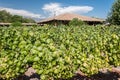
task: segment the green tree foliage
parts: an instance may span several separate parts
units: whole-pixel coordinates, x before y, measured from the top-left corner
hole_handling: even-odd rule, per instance
[[[115,0],[115,2],[114,2],[112,7],[111,12],[108,16],[108,17],[107,21],[111,23],[112,24],[116,25],[120,25],[120,0]]]
[[[84,24],[85,24],[85,23],[77,18],[75,18],[69,22],[70,27],[71,25],[74,26],[80,26]]]
[[[20,22],[13,22],[11,25],[14,27],[22,26],[22,23]]]
[[[10,13],[9,13],[4,10],[2,11],[0,11],[0,22],[11,22],[11,18],[12,20],[11,16],[12,17]]]
[[[4,10],[0,11],[0,22],[9,23],[19,22],[24,23],[34,23],[35,21],[33,19],[29,18],[25,18],[21,16],[17,15],[12,15],[8,12]]]
[[[12,16],[12,20],[10,21],[15,22],[22,22],[23,19],[22,16],[14,15]]]
[[[29,18],[24,18],[24,20],[23,18],[21,22],[27,23],[32,22],[34,23],[35,21],[33,19]]]

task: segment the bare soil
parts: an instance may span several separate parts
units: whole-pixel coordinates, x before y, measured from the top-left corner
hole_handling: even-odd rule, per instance
[[[82,72],[79,71],[79,72],[74,75],[76,76],[72,76],[74,77],[67,79],[70,80],[120,80],[120,67],[118,68],[114,68],[110,71],[102,71],[97,74],[95,74],[89,77],[85,76]],[[20,76],[17,78],[13,80],[40,80],[40,76],[37,74],[36,73],[34,69],[30,67],[25,73],[23,76]],[[55,79],[58,80],[67,80],[65,79]]]

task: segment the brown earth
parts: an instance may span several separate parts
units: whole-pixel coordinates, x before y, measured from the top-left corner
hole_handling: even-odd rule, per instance
[[[120,80],[120,67],[118,68],[114,68],[110,71],[105,70],[100,72],[97,74],[95,74],[89,77],[85,76],[82,72],[79,71],[75,74],[76,75],[71,78],[67,80],[119,80]],[[40,77],[38,74],[37,75],[34,69],[30,67],[25,73],[25,75],[19,77],[13,80],[40,80],[39,76]],[[65,80],[67,79],[55,79],[58,80]]]

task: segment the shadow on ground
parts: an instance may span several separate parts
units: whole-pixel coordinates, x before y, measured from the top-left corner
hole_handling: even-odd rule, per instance
[[[25,76],[27,75],[20,76],[13,80],[40,80],[40,76],[38,74],[34,73],[30,76]]]
[[[95,74],[90,77],[84,76],[80,74],[77,74],[71,78],[67,79],[54,79],[57,80],[120,80],[120,74],[115,72],[111,72],[107,73],[101,73]],[[27,75],[21,76],[20,76],[17,78],[13,80],[40,80],[40,76],[38,74],[34,73],[30,76],[25,76]],[[49,79],[48,78],[48,80],[49,80]]]
[[[74,76],[68,80],[120,80],[119,77],[120,79],[120,75],[118,73],[114,72],[110,72],[106,74],[105,73],[101,73],[95,74],[89,77],[80,75],[81,74],[76,74],[76,76]]]

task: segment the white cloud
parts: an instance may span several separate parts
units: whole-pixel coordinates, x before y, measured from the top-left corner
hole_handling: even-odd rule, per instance
[[[42,9],[46,12],[48,12],[50,16],[54,15],[54,14],[58,15],[63,13],[72,12],[83,14],[84,13],[88,13],[88,12],[93,10],[93,7],[89,6],[71,6],[63,7],[61,4],[57,3],[48,3],[50,4],[45,4]]]
[[[25,10],[21,10],[9,8],[0,7],[0,12],[2,10],[6,10],[8,12],[13,15],[18,15],[31,18],[41,18],[41,15],[40,14],[36,14]]]

